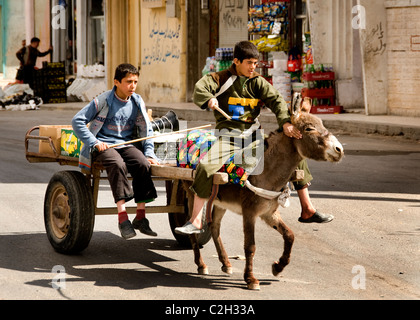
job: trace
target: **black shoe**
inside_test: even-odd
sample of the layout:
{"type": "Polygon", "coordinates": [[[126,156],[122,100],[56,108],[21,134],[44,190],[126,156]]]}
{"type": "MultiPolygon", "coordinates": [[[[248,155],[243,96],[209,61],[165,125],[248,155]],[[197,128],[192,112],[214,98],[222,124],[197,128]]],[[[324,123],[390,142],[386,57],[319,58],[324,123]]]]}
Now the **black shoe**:
{"type": "Polygon", "coordinates": [[[157,235],[157,233],[152,230],[151,230],[148,219],[146,218],[139,220],[136,218],[135,217],[132,224],[134,228],[139,230],[142,233],[147,235],[156,237],[157,235]]]}
{"type": "Polygon", "coordinates": [[[128,220],[127,220],[122,223],[118,223],[120,224],[118,226],[122,237],[127,240],[136,236],[136,233],[130,221],[128,220]]]}
{"type": "Polygon", "coordinates": [[[320,213],[321,212],[316,211],[314,215],[311,217],[307,219],[299,218],[298,221],[302,223],[326,223],[331,222],[334,218],[334,216],[320,213]]]}

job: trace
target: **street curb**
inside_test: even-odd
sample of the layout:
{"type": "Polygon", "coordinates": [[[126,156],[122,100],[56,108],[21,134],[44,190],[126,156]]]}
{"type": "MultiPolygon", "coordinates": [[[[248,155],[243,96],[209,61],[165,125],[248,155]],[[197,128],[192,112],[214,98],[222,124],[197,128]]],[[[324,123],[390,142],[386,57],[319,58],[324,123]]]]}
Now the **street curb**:
{"type": "Polygon", "coordinates": [[[389,124],[374,122],[353,121],[333,120],[327,120],[323,120],[325,127],[331,130],[341,130],[345,132],[357,134],[378,134],[388,136],[397,136],[412,140],[420,140],[420,128],[413,128],[413,127],[396,124],[389,124]]]}

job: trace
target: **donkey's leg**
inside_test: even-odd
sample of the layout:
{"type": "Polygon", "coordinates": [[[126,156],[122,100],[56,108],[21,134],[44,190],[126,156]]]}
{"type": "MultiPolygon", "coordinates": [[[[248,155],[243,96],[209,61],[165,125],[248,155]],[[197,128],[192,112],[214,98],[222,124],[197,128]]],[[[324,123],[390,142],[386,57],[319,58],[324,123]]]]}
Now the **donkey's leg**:
{"type": "Polygon", "coordinates": [[[268,225],[276,230],[283,236],[284,242],[284,248],[283,253],[279,261],[275,261],[272,266],[273,275],[277,276],[290,262],[290,257],[293,244],[294,240],[294,234],[291,229],[287,227],[287,226],[283,221],[278,210],[277,210],[272,214],[266,214],[261,217],[268,225]]]}
{"type": "Polygon", "coordinates": [[[206,275],[209,274],[208,269],[202,258],[197,237],[197,235],[193,234],[194,235],[190,235],[190,239],[192,246],[192,247],[194,254],[194,259],[195,263],[197,266],[197,270],[198,274],[202,275],[206,275]]]}
{"type": "MultiPolygon", "coordinates": [[[[194,256],[194,261],[197,266],[197,270],[200,275],[207,275],[208,273],[208,269],[202,258],[200,251],[197,235],[193,234],[194,235],[190,235],[190,241],[191,243],[194,256]]],[[[192,213],[194,202],[194,197],[192,192],[188,190],[188,200],[189,216],[190,218],[192,213]]]]}
{"type": "Polygon", "coordinates": [[[253,211],[247,210],[243,210],[243,221],[244,239],[245,237],[244,246],[246,262],[244,273],[244,279],[248,286],[248,289],[253,290],[260,290],[259,281],[253,276],[253,261],[255,253],[256,248],[255,241],[255,225],[256,217],[253,213],[253,211]]]}
{"type": "Polygon", "coordinates": [[[221,221],[226,211],[227,210],[216,206],[214,206],[212,216],[213,217],[211,227],[211,232],[214,243],[218,254],[219,260],[222,264],[222,271],[228,274],[232,274],[232,267],[227,254],[225,250],[221,239],[220,234],[221,221]]]}

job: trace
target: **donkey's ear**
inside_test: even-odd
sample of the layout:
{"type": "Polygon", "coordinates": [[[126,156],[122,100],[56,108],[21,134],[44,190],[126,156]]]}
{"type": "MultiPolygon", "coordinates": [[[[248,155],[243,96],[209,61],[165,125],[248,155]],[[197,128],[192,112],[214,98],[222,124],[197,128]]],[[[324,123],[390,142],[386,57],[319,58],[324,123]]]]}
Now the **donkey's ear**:
{"type": "Polygon", "coordinates": [[[293,120],[293,118],[295,119],[299,118],[299,117],[301,110],[302,99],[301,94],[296,92],[297,93],[294,93],[292,102],[290,108],[290,113],[293,120]]]}
{"type": "Polygon", "coordinates": [[[305,97],[303,100],[301,108],[301,111],[304,113],[309,113],[311,111],[312,105],[312,99],[308,97],[305,97]]]}

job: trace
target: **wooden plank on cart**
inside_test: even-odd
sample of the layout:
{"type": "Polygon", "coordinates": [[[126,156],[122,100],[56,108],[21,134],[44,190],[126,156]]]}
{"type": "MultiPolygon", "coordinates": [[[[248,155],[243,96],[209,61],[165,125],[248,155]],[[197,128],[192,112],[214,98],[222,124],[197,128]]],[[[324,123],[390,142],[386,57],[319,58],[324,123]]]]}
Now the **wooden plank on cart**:
{"type": "MultiPolygon", "coordinates": [[[[182,180],[193,181],[195,178],[196,171],[192,169],[188,168],[183,168],[171,166],[153,165],[152,164],[151,169],[152,176],[163,177],[178,180],[182,180]]],[[[213,179],[213,183],[220,185],[227,184],[229,181],[227,173],[216,173],[213,179]]]]}

